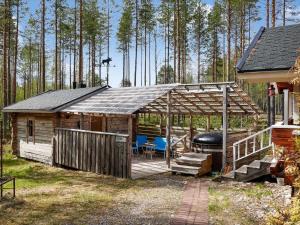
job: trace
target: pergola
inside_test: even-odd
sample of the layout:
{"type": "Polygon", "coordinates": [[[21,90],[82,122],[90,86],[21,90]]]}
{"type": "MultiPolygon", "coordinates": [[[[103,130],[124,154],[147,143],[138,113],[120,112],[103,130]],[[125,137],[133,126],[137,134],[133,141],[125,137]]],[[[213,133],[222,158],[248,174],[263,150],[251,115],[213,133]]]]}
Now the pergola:
{"type": "Polygon", "coordinates": [[[223,117],[223,168],[226,163],[226,152],[228,113],[232,115],[257,115],[263,112],[258,107],[244,91],[238,87],[238,85],[232,82],[222,82],[218,83],[181,84],[158,85],[146,87],[108,88],[61,111],[72,113],[106,115],[122,115],[126,116],[130,119],[133,114],[146,113],[166,115],[167,120],[166,127],[167,149],[167,162],[170,166],[170,135],[171,125],[170,121],[171,115],[176,114],[189,115],[190,119],[194,115],[219,115],[223,117]]]}

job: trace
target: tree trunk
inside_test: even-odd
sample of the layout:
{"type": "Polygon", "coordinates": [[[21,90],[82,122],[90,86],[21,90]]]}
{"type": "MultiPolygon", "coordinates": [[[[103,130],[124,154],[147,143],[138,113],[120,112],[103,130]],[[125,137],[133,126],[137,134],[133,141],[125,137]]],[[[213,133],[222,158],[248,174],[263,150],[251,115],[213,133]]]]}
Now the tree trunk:
{"type": "Polygon", "coordinates": [[[17,15],[16,16],[16,27],[15,40],[15,44],[14,67],[13,83],[12,86],[12,103],[16,103],[17,79],[17,73],[18,55],[18,44],[19,26],[19,0],[17,0],[16,5],[17,9],[16,10],[17,15]]]}
{"type": "Polygon", "coordinates": [[[41,84],[42,82],[41,88],[41,92],[45,92],[46,86],[45,67],[45,33],[45,15],[46,11],[45,0],[42,0],[42,16],[41,33],[41,67],[41,84]]]}
{"type": "Polygon", "coordinates": [[[58,0],[56,0],[55,3],[55,83],[54,87],[55,85],[55,90],[59,89],[58,88],[58,0]]]}
{"type": "Polygon", "coordinates": [[[7,102],[9,106],[11,103],[11,67],[11,39],[12,39],[11,35],[12,31],[11,32],[12,24],[11,22],[12,18],[11,7],[11,3],[9,0],[8,7],[8,20],[7,39],[8,37],[7,44],[7,89],[8,87],[7,94],[7,102]]]}
{"type": "Polygon", "coordinates": [[[77,0],[74,0],[75,5],[74,10],[74,38],[73,49],[74,53],[73,58],[74,56],[73,61],[73,88],[76,88],[77,84],[76,79],[76,57],[77,51],[76,53],[77,37],[77,0]]]}
{"type": "Polygon", "coordinates": [[[286,0],[283,0],[283,26],[287,25],[286,24],[286,0]]]}
{"type": "MultiPolygon", "coordinates": [[[[4,3],[4,16],[5,20],[4,21],[3,40],[3,80],[2,78],[3,85],[2,83],[3,91],[3,107],[5,107],[8,105],[7,84],[7,34],[8,28],[7,24],[8,16],[8,0],[5,0],[4,3]]],[[[7,114],[5,113],[3,113],[3,128],[4,136],[6,135],[8,123],[7,122],[7,114]]]]}
{"type": "Polygon", "coordinates": [[[145,31],[144,42],[145,42],[144,45],[144,86],[148,85],[147,84],[147,29],[145,24],[144,33],[145,31]]]}
{"type": "Polygon", "coordinates": [[[157,31],[155,30],[154,36],[155,52],[155,83],[157,86],[158,76],[158,65],[157,61],[158,57],[157,52],[157,31]]]}
{"type": "Polygon", "coordinates": [[[266,27],[268,28],[271,26],[269,25],[270,19],[270,0],[266,0],[266,27]]]}
{"type": "Polygon", "coordinates": [[[180,30],[180,1],[178,0],[176,0],[177,10],[177,17],[176,26],[177,28],[176,33],[177,39],[176,37],[177,43],[177,66],[177,72],[178,82],[181,83],[181,51],[180,30]]]}
{"type": "Polygon", "coordinates": [[[134,86],[136,86],[137,82],[137,62],[138,46],[138,28],[139,24],[138,15],[139,10],[138,9],[138,0],[136,0],[135,3],[135,11],[136,15],[135,22],[136,23],[135,26],[135,62],[134,79],[134,86]]]}
{"type": "Polygon", "coordinates": [[[276,0],[272,0],[272,28],[275,28],[276,24],[276,0]]]}
{"type": "Polygon", "coordinates": [[[80,31],[79,51],[79,72],[78,81],[80,85],[82,83],[83,75],[83,0],[80,0],[80,31]]]}
{"type": "Polygon", "coordinates": [[[230,79],[230,74],[231,68],[230,64],[231,60],[231,0],[227,0],[227,49],[226,66],[226,81],[229,81],[230,79]]]}

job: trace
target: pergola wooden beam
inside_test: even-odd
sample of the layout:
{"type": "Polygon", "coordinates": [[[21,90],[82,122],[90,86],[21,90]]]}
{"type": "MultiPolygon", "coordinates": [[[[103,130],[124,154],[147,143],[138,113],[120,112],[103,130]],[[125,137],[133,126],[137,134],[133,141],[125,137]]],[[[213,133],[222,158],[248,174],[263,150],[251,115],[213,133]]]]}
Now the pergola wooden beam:
{"type": "Polygon", "coordinates": [[[179,92],[175,91],[175,93],[179,95],[184,99],[194,106],[201,112],[204,114],[205,112],[196,104],[195,103],[195,102],[189,100],[191,99],[189,99],[185,96],[179,92]]]}

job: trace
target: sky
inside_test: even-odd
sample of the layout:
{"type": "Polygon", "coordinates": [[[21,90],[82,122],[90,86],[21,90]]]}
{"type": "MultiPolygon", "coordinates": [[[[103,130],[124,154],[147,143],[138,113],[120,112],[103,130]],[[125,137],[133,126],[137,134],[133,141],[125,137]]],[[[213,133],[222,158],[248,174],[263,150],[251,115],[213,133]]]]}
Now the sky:
{"type": "MultiPolygon", "coordinates": [[[[121,7],[124,1],[115,0],[116,5],[120,6],[112,13],[112,35],[110,41],[110,57],[112,57],[112,61],[110,69],[109,78],[110,80],[109,85],[116,87],[120,86],[120,84],[122,77],[122,54],[117,50],[118,44],[116,36],[116,32],[118,28],[118,24],[121,14],[121,7]]],[[[260,27],[265,25],[265,15],[264,10],[265,0],[260,0],[258,7],[262,8],[260,9],[261,15],[259,16],[263,19],[255,23],[253,23],[251,28],[253,32],[251,37],[253,37],[260,27]]],[[[158,64],[159,69],[163,63],[162,61],[164,53],[163,41],[161,39],[158,43],[158,57],[159,55],[158,64]]],[[[32,13],[38,8],[40,7],[40,0],[28,0],[28,4],[29,10],[32,13]]],[[[46,47],[49,51],[53,49],[54,43],[54,35],[48,34],[46,42],[46,47]]],[[[152,51],[151,56],[151,73],[152,77],[151,84],[154,84],[154,51],[152,51]]],[[[131,62],[131,76],[133,76],[134,68],[134,48],[132,48],[130,56],[131,62]]],[[[30,13],[27,13],[21,21],[20,29],[24,29],[27,20],[30,13]]],[[[192,61],[190,63],[192,72],[195,68],[196,62],[195,63],[196,57],[192,57],[192,61]]],[[[138,76],[137,80],[137,84],[141,86],[140,72],[141,74],[140,65],[137,72],[138,76]]],[[[208,4],[209,7],[213,6],[214,0],[203,0],[204,3],[208,4]]],[[[295,5],[300,11],[300,0],[295,0],[295,5]]],[[[74,0],[66,0],[72,7],[74,4],[74,0]]],[[[283,22],[279,19],[276,25],[280,26],[283,22]]],[[[102,74],[106,74],[106,68],[102,68],[102,74]]],[[[154,5],[158,5],[160,1],[154,0],[154,5]]],[[[51,5],[54,0],[51,0],[46,2],[51,5]]],[[[140,64],[140,56],[138,59],[138,66],[140,64]]],[[[154,41],[152,41],[152,50],[154,45],[154,41]]],[[[66,65],[67,70],[70,65],[66,65]]],[[[140,55],[140,51],[138,51],[138,55],[140,55]]],[[[86,73],[86,66],[84,71],[86,73]]]]}

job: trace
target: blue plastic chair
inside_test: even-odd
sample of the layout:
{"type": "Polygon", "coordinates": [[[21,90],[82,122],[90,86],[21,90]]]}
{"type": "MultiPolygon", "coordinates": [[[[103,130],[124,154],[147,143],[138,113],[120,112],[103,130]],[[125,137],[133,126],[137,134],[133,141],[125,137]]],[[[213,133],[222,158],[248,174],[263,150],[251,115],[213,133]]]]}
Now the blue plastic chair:
{"type": "Polygon", "coordinates": [[[146,143],[147,143],[147,141],[148,137],[145,135],[137,135],[136,137],[136,141],[137,142],[133,143],[132,148],[133,153],[137,153],[138,154],[140,148],[146,143]]]}
{"type": "Polygon", "coordinates": [[[164,159],[166,156],[166,147],[167,145],[166,138],[159,137],[155,137],[153,142],[155,145],[155,151],[160,152],[162,152],[164,155],[164,159]]]}

